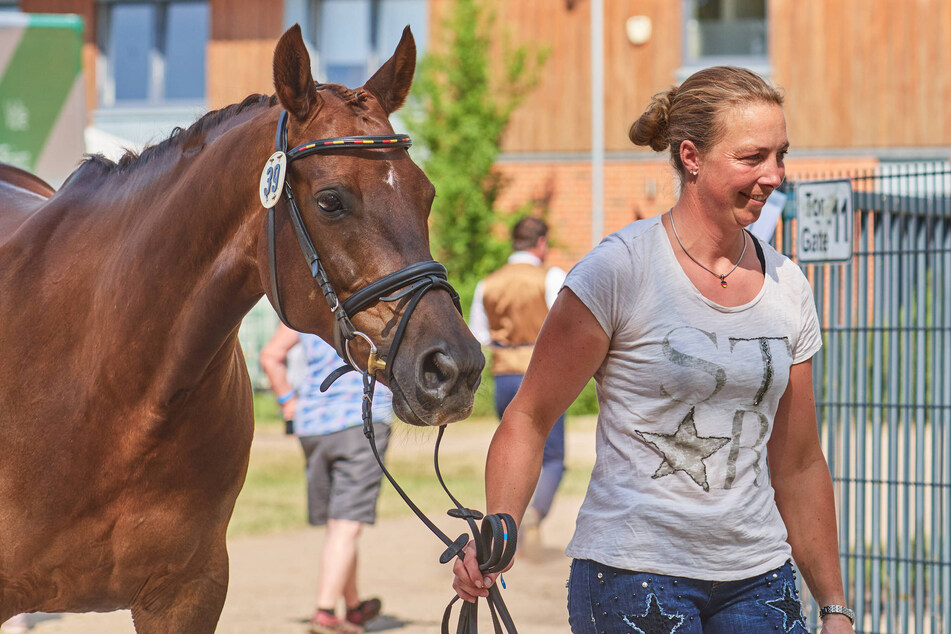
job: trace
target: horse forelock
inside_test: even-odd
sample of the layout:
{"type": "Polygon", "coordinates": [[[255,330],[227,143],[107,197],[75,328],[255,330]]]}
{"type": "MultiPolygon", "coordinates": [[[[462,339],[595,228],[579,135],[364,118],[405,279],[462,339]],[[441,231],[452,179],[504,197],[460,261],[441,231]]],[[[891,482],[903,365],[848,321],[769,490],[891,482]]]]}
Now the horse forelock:
{"type": "Polygon", "coordinates": [[[366,102],[369,96],[364,90],[360,89],[355,90],[339,84],[321,84],[319,88],[329,90],[337,96],[347,105],[356,110],[363,110],[367,109],[366,102]]]}
{"type": "Polygon", "coordinates": [[[67,179],[63,187],[80,175],[90,176],[89,172],[101,175],[127,173],[173,151],[182,151],[202,139],[207,132],[216,128],[241,113],[251,108],[275,106],[278,102],[275,95],[252,94],[239,103],[206,113],[187,128],[175,127],[165,140],[145,148],[140,153],[128,149],[116,162],[100,154],[87,154],[77,168],[67,179]]]}

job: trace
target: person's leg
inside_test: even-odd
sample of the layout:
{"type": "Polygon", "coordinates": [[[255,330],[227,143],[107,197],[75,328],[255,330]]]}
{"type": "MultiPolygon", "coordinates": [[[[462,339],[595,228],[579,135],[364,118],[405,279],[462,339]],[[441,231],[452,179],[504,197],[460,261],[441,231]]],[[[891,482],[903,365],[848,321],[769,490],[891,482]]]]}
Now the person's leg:
{"type": "Polygon", "coordinates": [[[692,634],[707,634],[701,627],[699,608],[706,600],[711,583],[702,581],[618,569],[588,560],[573,560],[568,587],[569,624],[573,634],[630,634],[634,632],[692,634]]]}
{"type": "Polygon", "coordinates": [[[521,382],[523,375],[519,374],[505,374],[494,376],[495,392],[495,402],[497,414],[501,420],[505,410],[516,394],[521,382]]]}
{"type": "MultiPolygon", "coordinates": [[[[330,504],[330,517],[336,520],[353,522],[359,525],[375,523],[376,507],[382,480],[382,472],[360,426],[339,432],[339,437],[335,438],[333,479],[334,483],[330,504]]],[[[343,582],[341,593],[345,603],[347,620],[360,626],[379,615],[381,608],[381,601],[375,598],[360,600],[357,576],[358,544],[359,531],[353,541],[353,564],[351,572],[343,582]]],[[[374,424],[377,451],[384,457],[388,446],[390,425],[374,424]]]]}
{"type": "Polygon", "coordinates": [[[306,460],[308,510],[308,522],[314,526],[328,525],[318,578],[318,587],[316,601],[317,608],[310,621],[310,631],[315,634],[357,634],[363,630],[335,614],[338,602],[348,584],[355,584],[356,555],[356,542],[361,526],[357,521],[341,522],[331,514],[333,497],[336,487],[335,466],[340,456],[343,431],[321,436],[299,437],[306,460]]]}
{"type": "Polygon", "coordinates": [[[565,469],[565,418],[563,414],[556,422],[546,439],[544,450],[542,468],[538,482],[530,506],[536,511],[538,521],[543,520],[550,511],[555,495],[563,476],[565,469]]]}
{"type": "Polygon", "coordinates": [[[808,634],[797,587],[797,580],[792,564],[788,562],[778,569],[742,581],[718,583],[714,590],[711,603],[702,613],[704,634],[758,634],[775,631],[791,634],[808,634]]]}
{"type": "Polygon", "coordinates": [[[357,543],[362,527],[360,522],[350,520],[330,519],[327,523],[327,534],[322,556],[317,595],[317,607],[322,610],[333,611],[342,596],[352,604],[358,603],[356,596],[356,579],[357,543]],[[345,590],[350,593],[349,599],[345,594],[345,590]]]}

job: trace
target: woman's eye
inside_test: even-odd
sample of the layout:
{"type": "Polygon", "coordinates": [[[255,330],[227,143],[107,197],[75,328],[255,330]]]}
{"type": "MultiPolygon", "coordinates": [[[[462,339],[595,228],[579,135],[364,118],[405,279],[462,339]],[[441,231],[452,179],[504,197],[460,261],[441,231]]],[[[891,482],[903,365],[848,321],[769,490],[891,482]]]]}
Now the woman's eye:
{"type": "Polygon", "coordinates": [[[316,198],[318,206],[325,212],[331,213],[339,211],[343,209],[342,203],[336,194],[329,192],[321,192],[316,198]]]}

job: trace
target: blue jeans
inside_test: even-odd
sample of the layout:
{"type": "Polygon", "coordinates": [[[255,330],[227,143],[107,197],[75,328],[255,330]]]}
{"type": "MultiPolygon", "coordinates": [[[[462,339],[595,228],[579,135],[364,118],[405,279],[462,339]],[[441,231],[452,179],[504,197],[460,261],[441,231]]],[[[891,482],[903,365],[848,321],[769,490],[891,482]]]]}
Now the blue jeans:
{"type": "MultiPolygon", "coordinates": [[[[558,419],[546,439],[543,456],[542,470],[530,505],[539,513],[540,518],[544,518],[550,510],[556,492],[565,470],[565,418],[563,414],[558,419]]],[[[495,401],[497,412],[500,418],[508,405],[514,397],[521,383],[523,375],[517,374],[495,375],[495,401]]]]}
{"type": "Polygon", "coordinates": [[[768,632],[779,632],[785,634],[808,634],[797,589],[796,574],[790,562],[772,571],[745,580],[726,582],[705,581],[618,569],[592,561],[575,559],[572,564],[568,588],[569,623],[573,634],[761,634],[768,632]]]}

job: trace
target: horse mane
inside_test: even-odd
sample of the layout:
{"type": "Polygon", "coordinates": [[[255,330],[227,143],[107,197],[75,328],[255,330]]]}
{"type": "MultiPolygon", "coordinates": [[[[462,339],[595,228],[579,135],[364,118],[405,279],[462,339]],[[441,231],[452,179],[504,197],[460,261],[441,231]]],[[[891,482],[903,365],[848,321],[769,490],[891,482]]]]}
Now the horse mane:
{"type": "Polygon", "coordinates": [[[248,109],[262,106],[269,107],[278,103],[277,97],[273,95],[252,94],[239,103],[206,113],[186,129],[176,126],[165,140],[145,148],[139,153],[128,149],[116,162],[100,154],[86,154],[77,169],[71,174],[63,185],[63,188],[75,177],[82,173],[93,171],[102,175],[126,172],[146,164],[170,151],[187,147],[191,142],[202,138],[207,131],[216,127],[225,121],[248,109]]]}
{"type": "MultiPolygon", "coordinates": [[[[145,148],[139,153],[128,149],[116,162],[100,154],[86,154],[80,164],[65,181],[61,187],[66,187],[73,179],[81,175],[85,177],[102,176],[128,172],[172,151],[187,148],[194,141],[202,139],[205,133],[245,110],[261,106],[270,107],[279,103],[276,95],[251,94],[239,103],[206,113],[186,129],[179,127],[174,128],[165,140],[145,148]]],[[[319,84],[317,88],[331,91],[354,110],[364,110],[369,96],[363,89],[354,90],[339,84],[319,84]]]]}

